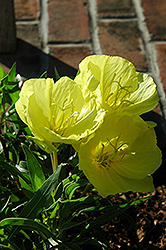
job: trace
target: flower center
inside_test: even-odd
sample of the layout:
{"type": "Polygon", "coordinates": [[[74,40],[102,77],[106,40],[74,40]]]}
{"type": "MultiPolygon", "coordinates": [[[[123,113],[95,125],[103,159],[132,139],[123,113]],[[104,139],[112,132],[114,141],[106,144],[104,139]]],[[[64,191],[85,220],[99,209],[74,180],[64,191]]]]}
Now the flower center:
{"type": "Polygon", "coordinates": [[[128,150],[127,152],[128,144],[128,143],[121,142],[119,141],[120,137],[120,134],[118,137],[110,141],[111,140],[107,139],[107,142],[102,144],[102,146],[100,154],[96,157],[95,161],[96,161],[99,167],[105,167],[103,168],[111,167],[117,163],[121,163],[122,159],[124,158],[126,154],[129,154],[128,150]]]}

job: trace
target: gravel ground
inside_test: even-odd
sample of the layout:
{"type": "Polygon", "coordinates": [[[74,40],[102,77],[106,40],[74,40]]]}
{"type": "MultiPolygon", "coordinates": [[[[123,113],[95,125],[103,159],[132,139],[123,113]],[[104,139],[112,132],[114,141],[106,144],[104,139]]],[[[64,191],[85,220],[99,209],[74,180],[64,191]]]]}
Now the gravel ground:
{"type": "MultiPolygon", "coordinates": [[[[140,249],[144,250],[149,249],[147,250],[160,249],[166,249],[166,186],[163,185],[156,188],[152,194],[153,196],[145,201],[140,203],[136,207],[132,207],[125,213],[132,218],[133,222],[128,220],[123,216],[119,218],[114,220],[110,223],[103,226],[104,231],[108,234],[109,249],[140,249]],[[134,228],[134,224],[136,224],[136,231],[134,228]]],[[[128,198],[130,201],[144,197],[150,194],[142,193],[134,193],[130,192],[132,193],[123,194],[121,198],[128,198]]],[[[113,197],[111,200],[115,202],[113,197]]]]}

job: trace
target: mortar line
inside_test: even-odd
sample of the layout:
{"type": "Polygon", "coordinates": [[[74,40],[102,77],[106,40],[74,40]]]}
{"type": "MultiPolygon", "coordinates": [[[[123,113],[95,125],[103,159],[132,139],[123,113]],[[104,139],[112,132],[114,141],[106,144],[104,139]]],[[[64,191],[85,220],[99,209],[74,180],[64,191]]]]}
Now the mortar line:
{"type": "Polygon", "coordinates": [[[123,18],[119,17],[113,18],[115,17],[111,17],[107,18],[99,18],[100,22],[104,22],[102,23],[107,22],[126,22],[133,21],[137,21],[137,18],[135,17],[129,18],[131,17],[127,18],[123,18]]]}
{"type": "Polygon", "coordinates": [[[96,0],[87,0],[88,12],[89,16],[90,30],[92,44],[92,48],[93,54],[102,54],[101,46],[100,43],[98,33],[97,16],[97,9],[96,0]]]}
{"type": "Polygon", "coordinates": [[[89,43],[77,43],[73,42],[67,43],[63,42],[65,43],[57,43],[51,42],[53,43],[49,43],[49,47],[51,48],[60,47],[83,47],[81,46],[91,47],[91,43],[87,42],[89,43]]]}
{"type": "Polygon", "coordinates": [[[48,57],[49,53],[48,38],[48,24],[49,20],[48,9],[48,0],[39,0],[40,6],[40,16],[39,21],[40,29],[41,45],[43,53],[42,58],[42,68],[43,72],[47,70],[48,70],[48,57]]]}
{"type": "Polygon", "coordinates": [[[159,40],[155,40],[150,42],[153,44],[162,44],[160,45],[164,44],[165,45],[166,44],[166,40],[161,40],[163,41],[159,40]]]}
{"type": "Polygon", "coordinates": [[[29,25],[30,24],[31,25],[40,23],[39,22],[39,20],[37,19],[33,20],[25,19],[23,20],[16,20],[15,23],[18,24],[25,25],[29,25]]]}
{"type": "Polygon", "coordinates": [[[152,73],[152,75],[157,86],[158,91],[160,99],[161,105],[161,111],[163,115],[164,121],[163,127],[166,133],[166,124],[165,120],[166,114],[166,97],[161,80],[160,79],[160,72],[159,67],[157,61],[157,51],[156,51],[154,43],[151,42],[151,37],[149,31],[145,22],[145,18],[143,13],[143,9],[142,9],[140,0],[133,0],[133,5],[134,3],[136,13],[138,18],[138,25],[141,32],[144,45],[148,63],[149,65],[150,70],[152,73]]]}

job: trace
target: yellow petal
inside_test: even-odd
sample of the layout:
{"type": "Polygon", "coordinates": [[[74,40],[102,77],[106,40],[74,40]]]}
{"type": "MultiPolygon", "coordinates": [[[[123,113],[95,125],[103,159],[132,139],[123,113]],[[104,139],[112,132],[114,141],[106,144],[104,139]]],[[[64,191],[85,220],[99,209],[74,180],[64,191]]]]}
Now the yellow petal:
{"type": "Polygon", "coordinates": [[[80,70],[80,74],[74,80],[82,87],[85,97],[94,96],[100,104],[104,108],[110,112],[118,112],[125,113],[129,115],[140,115],[153,109],[157,106],[159,99],[155,84],[150,76],[142,73],[136,72],[134,65],[130,62],[123,58],[117,56],[95,55],[86,57],[79,65],[80,70]],[[87,88],[89,91],[88,93],[87,88]]]}
{"type": "Polygon", "coordinates": [[[105,197],[109,195],[114,195],[118,193],[124,193],[129,191],[138,192],[151,192],[154,190],[153,179],[151,176],[147,176],[143,179],[139,180],[135,179],[130,179],[119,175],[116,171],[109,169],[104,169],[94,165],[93,163],[87,160],[83,159],[80,160],[80,166],[84,165],[86,166],[83,170],[85,175],[86,175],[90,182],[97,190],[101,196],[105,197]]]}
{"type": "Polygon", "coordinates": [[[87,143],[81,143],[78,154],[80,162],[79,167],[86,175],[90,181],[103,196],[120,192],[125,192],[129,190],[134,191],[141,191],[143,192],[152,191],[153,187],[152,180],[149,176],[161,165],[161,152],[156,144],[156,136],[153,128],[148,126],[140,117],[120,116],[115,113],[106,115],[103,123],[95,132],[93,137],[87,143]]]}
{"type": "Polygon", "coordinates": [[[16,109],[20,117],[29,127],[35,138],[44,143],[45,142],[49,145],[62,142],[71,144],[72,143],[79,145],[79,141],[87,137],[94,132],[101,123],[105,114],[105,110],[99,109],[96,104],[96,100],[93,98],[84,98],[83,93],[79,85],[69,78],[67,77],[63,77],[54,84],[53,79],[32,79],[25,82],[20,94],[20,98],[16,104],[16,109]]]}
{"type": "Polygon", "coordinates": [[[141,73],[137,72],[137,74],[139,85],[138,89],[132,93],[131,93],[130,97],[131,105],[130,105],[126,107],[126,111],[129,112],[139,115],[154,109],[157,105],[159,101],[159,98],[158,93],[156,89],[156,85],[153,81],[152,77],[146,74],[141,73]]]}

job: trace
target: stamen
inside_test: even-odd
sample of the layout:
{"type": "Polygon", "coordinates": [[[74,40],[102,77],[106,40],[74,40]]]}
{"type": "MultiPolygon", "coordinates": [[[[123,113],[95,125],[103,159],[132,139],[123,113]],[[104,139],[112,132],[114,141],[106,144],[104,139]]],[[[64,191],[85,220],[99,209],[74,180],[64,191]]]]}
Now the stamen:
{"type": "Polygon", "coordinates": [[[122,160],[125,156],[126,154],[130,154],[130,152],[126,152],[124,148],[123,148],[125,144],[127,148],[128,147],[128,143],[124,143],[124,142],[121,143],[119,142],[121,135],[120,133],[118,137],[117,135],[116,142],[115,140],[114,145],[107,137],[107,143],[106,145],[102,144],[102,148],[100,153],[98,157],[96,157],[95,161],[96,161],[99,167],[105,167],[103,168],[110,167],[111,167],[111,163],[119,162],[118,163],[120,164],[122,160]],[[109,147],[109,149],[109,151],[107,151],[106,151],[108,148],[107,146],[110,145],[112,148],[112,152],[109,147]],[[117,145],[120,144],[119,146],[117,145]]]}
{"type": "MultiPolygon", "coordinates": [[[[107,86],[110,87],[111,87],[112,84],[115,83],[117,84],[117,88],[115,92],[113,93],[112,92],[108,94],[109,95],[105,98],[105,102],[112,107],[113,110],[124,109],[128,104],[132,104],[133,103],[128,100],[127,100],[130,96],[133,91],[128,90],[131,89],[132,86],[130,85],[126,86],[122,86],[121,83],[122,79],[120,76],[119,81],[115,81],[115,77],[116,75],[115,73],[111,81],[111,83],[107,86]],[[113,94],[114,95],[114,100],[113,104],[111,99],[109,104],[109,102],[110,96],[111,98],[113,94]],[[124,94],[123,92],[124,90],[124,94]]],[[[109,93],[111,90],[110,88],[110,90],[109,93]]]]}
{"type": "MultiPolygon", "coordinates": [[[[77,121],[79,116],[79,112],[74,110],[76,109],[75,108],[73,103],[73,99],[71,99],[68,103],[68,99],[66,98],[62,104],[62,107],[58,105],[54,98],[54,102],[53,105],[56,105],[58,108],[62,113],[60,119],[60,126],[59,124],[57,128],[57,124],[55,124],[55,132],[63,136],[68,128],[70,127],[69,124],[75,124],[77,121]],[[71,109],[72,110],[68,112],[69,114],[69,116],[64,121],[65,117],[65,112],[67,109],[71,109]]],[[[55,122],[55,117],[54,119],[54,124],[55,122]]]]}

